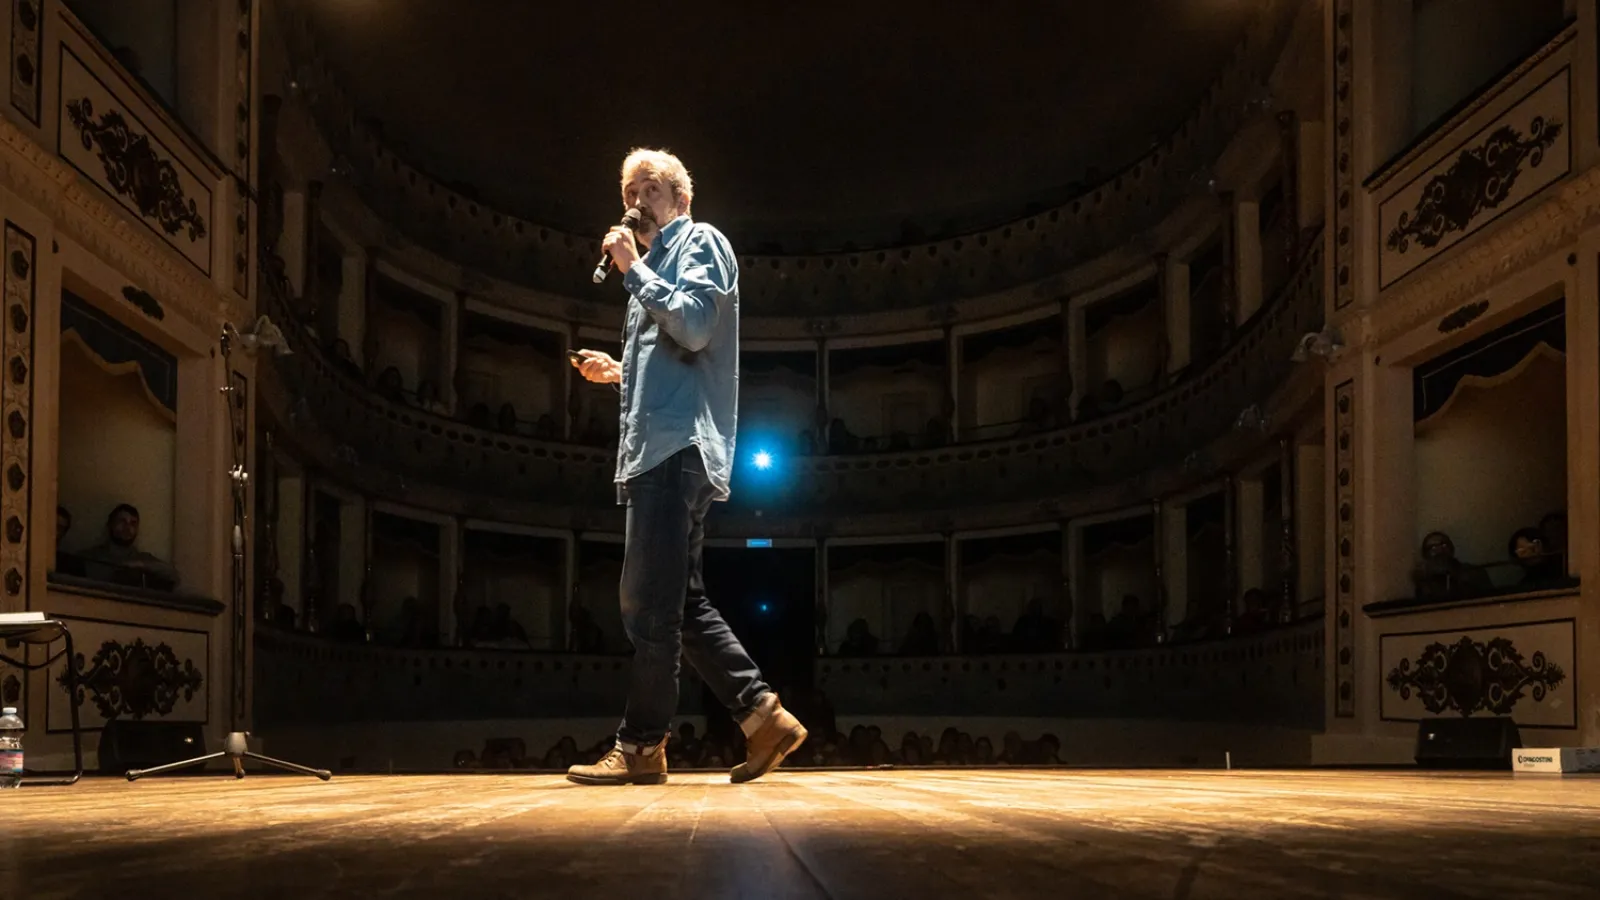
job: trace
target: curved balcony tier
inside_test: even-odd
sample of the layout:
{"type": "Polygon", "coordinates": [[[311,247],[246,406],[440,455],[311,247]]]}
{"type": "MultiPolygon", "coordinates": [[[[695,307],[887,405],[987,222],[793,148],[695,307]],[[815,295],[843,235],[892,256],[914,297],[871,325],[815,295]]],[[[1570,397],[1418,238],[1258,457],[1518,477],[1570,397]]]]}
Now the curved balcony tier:
{"type": "MultiPolygon", "coordinates": [[[[1263,118],[1272,102],[1264,99],[1302,6],[1287,0],[1269,0],[1202,102],[1181,127],[1122,169],[1074,199],[982,231],[892,247],[799,255],[741,254],[741,298],[746,316],[821,317],[872,310],[935,307],[959,298],[998,293],[1032,283],[1135,241],[1183,201],[1215,184],[1211,169],[1246,126],[1263,118]]],[[[355,110],[317,50],[306,18],[290,9],[285,29],[292,68],[282,87],[307,101],[326,149],[314,155],[334,158],[333,175],[348,182],[365,204],[398,233],[469,270],[564,297],[609,304],[590,279],[598,237],[561,231],[496,210],[408,165],[355,110]]]]}
{"type": "MultiPolygon", "coordinates": [[[[1318,618],[1259,632],[1206,642],[1119,651],[996,656],[827,658],[814,661],[814,684],[829,696],[838,716],[917,715],[1231,722],[1315,729],[1322,722],[1324,627],[1318,618]]],[[[255,636],[256,716],[265,725],[452,720],[537,719],[581,717],[623,707],[629,662],[624,657],[486,650],[415,650],[336,642],[324,637],[262,628],[255,636]]],[[[685,691],[691,707],[698,691],[685,691]]]]}
{"type": "MultiPolygon", "coordinates": [[[[1320,370],[1296,379],[1292,355],[1299,337],[1318,328],[1323,316],[1322,243],[1313,240],[1292,279],[1211,364],[1185,374],[1142,403],[1087,421],[1025,437],[961,444],[935,450],[789,459],[786,479],[742,485],[720,519],[731,534],[747,524],[768,533],[875,533],[880,527],[904,531],[908,515],[940,531],[951,510],[988,511],[1006,524],[1058,519],[1074,511],[1137,503],[1214,475],[1229,453],[1258,449],[1265,431],[1235,428],[1242,410],[1257,405],[1270,421],[1286,421],[1320,395],[1320,370]]],[[[289,312],[284,282],[267,278],[267,294],[296,352],[275,359],[261,387],[264,405],[284,427],[282,438],[297,443],[337,477],[363,490],[439,511],[581,530],[614,513],[614,454],[608,449],[528,439],[471,427],[457,420],[387,401],[333,364],[289,312]]]]}

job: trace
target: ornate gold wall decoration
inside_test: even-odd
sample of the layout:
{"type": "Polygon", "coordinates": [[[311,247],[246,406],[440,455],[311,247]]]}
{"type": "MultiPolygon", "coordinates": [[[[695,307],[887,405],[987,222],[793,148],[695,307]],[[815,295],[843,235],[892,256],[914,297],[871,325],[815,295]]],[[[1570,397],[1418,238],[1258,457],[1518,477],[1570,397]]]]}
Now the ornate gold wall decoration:
{"type": "Polygon", "coordinates": [[[1349,306],[1353,300],[1354,222],[1355,182],[1353,168],[1354,59],[1353,54],[1353,0],[1336,0],[1333,10],[1334,15],[1333,94],[1332,158],[1335,196],[1331,212],[1333,241],[1333,309],[1337,311],[1349,306]]]}
{"type": "Polygon", "coordinates": [[[33,413],[33,365],[36,288],[35,279],[36,242],[32,235],[8,221],[5,228],[3,301],[7,309],[0,330],[0,354],[5,358],[5,374],[0,379],[0,405],[6,426],[0,429],[0,466],[5,476],[0,481],[0,522],[5,528],[0,544],[0,590],[7,599],[21,596],[26,588],[31,546],[29,531],[31,504],[33,413]]]}
{"type": "Polygon", "coordinates": [[[1340,717],[1355,716],[1355,639],[1356,611],[1354,585],[1355,570],[1356,508],[1355,485],[1355,385],[1352,379],[1335,388],[1335,548],[1335,613],[1334,630],[1335,714],[1340,717]]]}
{"type": "Polygon", "coordinates": [[[13,0],[11,23],[11,101],[13,106],[35,125],[40,125],[42,81],[40,66],[42,52],[43,26],[41,10],[42,0],[13,0]]]}

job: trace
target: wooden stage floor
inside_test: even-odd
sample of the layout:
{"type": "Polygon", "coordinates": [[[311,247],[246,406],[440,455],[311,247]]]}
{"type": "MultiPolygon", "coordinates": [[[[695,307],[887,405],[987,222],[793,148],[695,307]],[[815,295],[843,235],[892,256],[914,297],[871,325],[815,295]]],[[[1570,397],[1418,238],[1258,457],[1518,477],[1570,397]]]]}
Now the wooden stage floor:
{"type": "Polygon", "coordinates": [[[71,788],[31,788],[0,793],[0,898],[156,897],[747,898],[1108,898],[1467,897],[1497,900],[1600,896],[1600,779],[1440,773],[1038,770],[781,771],[751,785],[731,786],[725,774],[679,773],[664,787],[583,788],[552,775],[338,776],[330,783],[289,776],[94,779],[71,788]]]}

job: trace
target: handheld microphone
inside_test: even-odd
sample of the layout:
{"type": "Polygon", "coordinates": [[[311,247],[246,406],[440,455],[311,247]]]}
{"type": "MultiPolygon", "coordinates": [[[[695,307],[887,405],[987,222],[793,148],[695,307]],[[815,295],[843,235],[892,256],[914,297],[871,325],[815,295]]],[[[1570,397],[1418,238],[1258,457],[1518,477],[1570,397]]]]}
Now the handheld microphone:
{"type": "MultiPolygon", "coordinates": [[[[592,280],[596,285],[603,282],[615,264],[610,254],[604,252],[592,275],[592,280]]],[[[623,215],[620,224],[631,230],[636,230],[641,220],[642,215],[638,207],[630,207],[623,215]]]]}

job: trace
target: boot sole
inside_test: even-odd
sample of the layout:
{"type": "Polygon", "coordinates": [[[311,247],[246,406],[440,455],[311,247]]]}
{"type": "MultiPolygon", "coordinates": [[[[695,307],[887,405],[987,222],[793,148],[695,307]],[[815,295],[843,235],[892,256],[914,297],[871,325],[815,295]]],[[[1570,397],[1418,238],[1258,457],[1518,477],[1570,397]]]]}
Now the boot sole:
{"type": "Polygon", "coordinates": [[[667,783],[668,778],[666,773],[653,774],[619,779],[596,778],[587,776],[574,775],[569,773],[566,778],[572,782],[583,785],[596,786],[621,786],[633,784],[646,785],[659,785],[667,783]]]}
{"type": "Polygon", "coordinates": [[[748,763],[741,764],[732,770],[730,778],[732,783],[744,783],[761,777],[778,767],[784,759],[804,742],[809,732],[801,725],[778,745],[773,755],[766,765],[758,771],[748,768],[748,763]]]}

